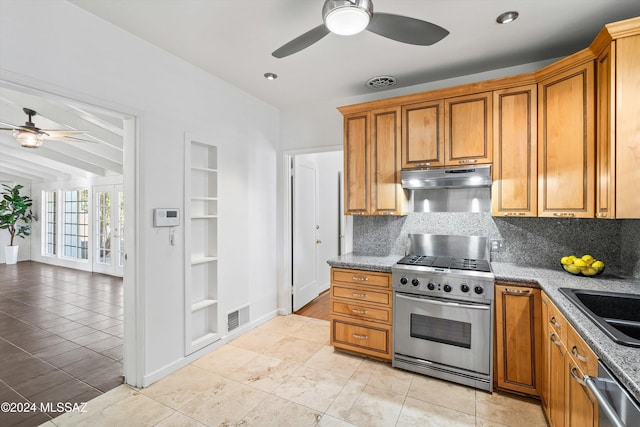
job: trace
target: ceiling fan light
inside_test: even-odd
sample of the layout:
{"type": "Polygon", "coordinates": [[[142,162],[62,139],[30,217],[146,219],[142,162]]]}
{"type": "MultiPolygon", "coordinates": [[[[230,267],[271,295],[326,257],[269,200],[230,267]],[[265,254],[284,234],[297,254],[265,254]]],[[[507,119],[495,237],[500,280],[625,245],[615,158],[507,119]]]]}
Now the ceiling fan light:
{"type": "Polygon", "coordinates": [[[44,139],[42,135],[31,132],[19,130],[13,131],[13,136],[22,147],[29,148],[37,148],[43,145],[44,139]]]}
{"type": "Polygon", "coordinates": [[[331,11],[325,18],[325,24],[330,31],[335,34],[347,36],[356,34],[363,31],[368,26],[370,18],[366,11],[363,10],[354,6],[348,6],[346,7],[338,8],[331,11]]]}

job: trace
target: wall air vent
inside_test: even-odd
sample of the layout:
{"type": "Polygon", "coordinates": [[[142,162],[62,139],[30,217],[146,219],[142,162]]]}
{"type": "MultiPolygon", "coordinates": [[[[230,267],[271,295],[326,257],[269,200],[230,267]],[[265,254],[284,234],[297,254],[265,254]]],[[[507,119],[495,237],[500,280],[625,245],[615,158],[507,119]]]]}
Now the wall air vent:
{"type": "Polygon", "coordinates": [[[233,311],[227,313],[227,332],[231,332],[236,329],[245,324],[249,322],[249,305],[247,305],[233,311]]]}

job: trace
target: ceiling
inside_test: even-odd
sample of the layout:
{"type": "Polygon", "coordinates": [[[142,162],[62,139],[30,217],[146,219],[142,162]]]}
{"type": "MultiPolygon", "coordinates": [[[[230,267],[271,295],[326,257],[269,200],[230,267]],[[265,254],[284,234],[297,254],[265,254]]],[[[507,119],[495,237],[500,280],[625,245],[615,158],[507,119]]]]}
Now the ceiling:
{"type": "Polygon", "coordinates": [[[304,50],[279,60],[270,54],[284,44],[322,23],[322,0],[70,0],[71,2],[156,45],[261,99],[279,108],[367,94],[373,91],[364,84],[370,77],[389,74],[397,79],[397,87],[407,86],[569,55],[587,46],[605,23],[640,16],[640,0],[373,0],[375,11],[408,16],[437,24],[449,30],[449,36],[430,47],[403,44],[366,31],[349,37],[331,34],[304,50]],[[519,11],[519,18],[509,25],[496,24],[498,14],[510,10],[519,11]],[[268,81],[263,76],[267,71],[279,75],[275,81],[268,81]]]}
{"type": "MultiPolygon", "coordinates": [[[[451,31],[447,37],[432,46],[418,46],[403,44],[366,31],[349,37],[330,34],[308,48],[282,59],[275,59],[270,53],[284,44],[322,23],[321,11],[324,0],[69,0],[74,4],[146,40],[278,108],[286,108],[309,103],[324,102],[375,93],[371,99],[387,97],[384,90],[372,90],[364,84],[371,76],[392,75],[397,79],[396,88],[565,56],[586,47],[604,24],[640,15],[640,0],[373,0],[375,11],[403,15],[435,23],[451,31]],[[521,16],[511,24],[499,25],[495,19],[500,13],[516,9],[521,16]],[[276,73],[279,77],[271,82],[263,77],[266,72],[276,73]]],[[[34,150],[21,148],[8,131],[0,131],[0,181],[41,182],[86,177],[105,176],[122,173],[122,119],[59,99],[44,98],[13,87],[0,87],[0,121],[21,126],[27,119],[21,108],[27,107],[38,111],[33,122],[42,129],[84,130],[93,143],[46,141],[44,146],[34,150]]]]}

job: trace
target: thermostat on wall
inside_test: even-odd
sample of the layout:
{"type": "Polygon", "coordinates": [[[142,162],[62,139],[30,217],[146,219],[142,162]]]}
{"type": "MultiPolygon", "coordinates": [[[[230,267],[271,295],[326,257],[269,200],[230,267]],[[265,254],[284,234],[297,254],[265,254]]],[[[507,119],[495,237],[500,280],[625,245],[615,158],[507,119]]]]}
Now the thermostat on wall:
{"type": "Polygon", "coordinates": [[[172,227],[180,225],[179,209],[175,208],[154,208],[154,227],[172,227]]]}

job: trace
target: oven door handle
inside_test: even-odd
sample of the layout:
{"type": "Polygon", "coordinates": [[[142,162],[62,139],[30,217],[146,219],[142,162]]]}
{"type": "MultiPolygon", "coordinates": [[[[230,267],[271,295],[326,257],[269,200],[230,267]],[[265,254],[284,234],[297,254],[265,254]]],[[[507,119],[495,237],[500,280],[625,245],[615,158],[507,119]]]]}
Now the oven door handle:
{"type": "Polygon", "coordinates": [[[606,379],[584,375],[584,381],[592,393],[599,404],[599,408],[609,419],[615,427],[625,427],[626,425],[620,417],[613,406],[610,401],[600,389],[597,384],[610,382],[612,381],[606,379]]]}
{"type": "Polygon", "coordinates": [[[468,304],[453,302],[440,301],[426,297],[410,297],[400,293],[396,293],[396,296],[399,298],[411,301],[420,302],[425,302],[438,305],[455,307],[458,308],[465,308],[481,310],[490,310],[490,304],[468,304]]]}

